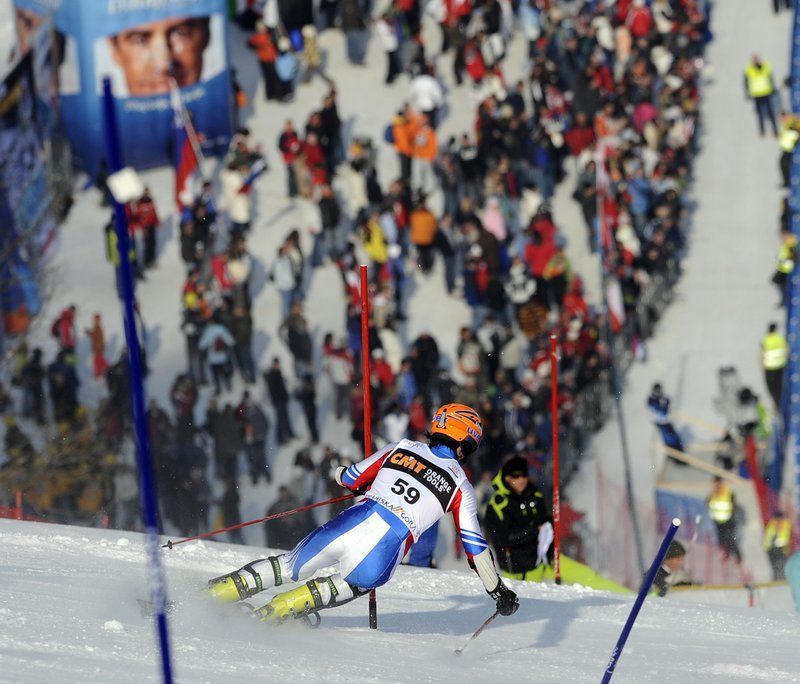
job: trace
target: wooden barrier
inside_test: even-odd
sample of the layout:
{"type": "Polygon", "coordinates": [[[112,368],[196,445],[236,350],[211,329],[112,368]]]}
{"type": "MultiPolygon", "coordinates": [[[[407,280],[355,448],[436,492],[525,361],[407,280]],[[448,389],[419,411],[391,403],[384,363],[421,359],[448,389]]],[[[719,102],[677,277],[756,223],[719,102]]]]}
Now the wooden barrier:
{"type": "Polygon", "coordinates": [[[748,480],[732,472],[708,463],[699,458],[677,450],[662,443],[662,448],[666,454],[691,466],[709,473],[723,478],[734,484],[741,485],[745,485],[750,484],[748,480]]]}

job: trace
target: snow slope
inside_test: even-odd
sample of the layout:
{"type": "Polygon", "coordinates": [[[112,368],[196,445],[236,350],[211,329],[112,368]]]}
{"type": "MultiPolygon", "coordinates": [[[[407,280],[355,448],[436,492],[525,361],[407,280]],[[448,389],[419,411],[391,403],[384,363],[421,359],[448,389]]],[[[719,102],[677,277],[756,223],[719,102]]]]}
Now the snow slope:
{"type": "MultiPolygon", "coordinates": [[[[536,681],[542,684],[599,682],[634,599],[576,587],[515,583],[522,605],[515,616],[497,619],[460,657],[453,653],[493,610],[476,576],[468,571],[438,571],[401,567],[392,581],[378,592],[379,630],[368,630],[365,598],[324,614],[322,626],[315,632],[293,624],[274,629],[207,601],[195,592],[209,579],[266,554],[264,549],[195,542],[164,552],[168,581],[168,597],[182,603],[168,621],[176,683],[240,684],[270,681],[317,682],[447,683],[536,681]]],[[[147,596],[143,535],[3,520],[0,524],[0,587],[0,683],[5,684],[50,684],[55,681],[86,684],[138,684],[161,681],[154,621],[141,615],[135,599],[147,596]]],[[[796,614],[693,605],[666,599],[647,598],[612,681],[633,683],[668,682],[715,684],[800,682],[796,651],[800,619],[796,614]]]]}

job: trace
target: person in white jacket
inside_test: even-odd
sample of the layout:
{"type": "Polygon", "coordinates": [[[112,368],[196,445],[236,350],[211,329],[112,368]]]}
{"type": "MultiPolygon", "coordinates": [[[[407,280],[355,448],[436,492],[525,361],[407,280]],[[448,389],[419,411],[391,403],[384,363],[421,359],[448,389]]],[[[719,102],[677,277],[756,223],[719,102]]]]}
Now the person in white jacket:
{"type": "Polygon", "coordinates": [[[385,327],[379,329],[378,334],[381,345],[384,352],[384,356],[392,371],[396,376],[400,371],[404,354],[403,346],[397,331],[397,326],[396,319],[392,318],[385,327]]]}
{"type": "Polygon", "coordinates": [[[527,182],[523,188],[520,202],[519,215],[519,227],[522,231],[526,231],[532,219],[537,213],[542,205],[544,200],[535,183],[531,182],[527,182]]]}
{"type": "Polygon", "coordinates": [[[399,40],[396,21],[387,13],[377,19],[375,23],[375,29],[379,44],[387,56],[387,74],[385,80],[385,84],[392,84],[397,76],[402,72],[401,45],[399,40]]]}
{"type": "Polygon", "coordinates": [[[410,102],[413,109],[428,116],[431,127],[435,129],[437,125],[438,112],[444,101],[444,93],[441,85],[435,77],[435,72],[432,65],[428,65],[427,71],[415,76],[412,80],[410,86],[410,102]]]}
{"type": "Polygon", "coordinates": [[[215,387],[215,396],[220,393],[223,384],[226,390],[231,390],[231,381],[232,369],[230,361],[230,350],[235,346],[235,341],[229,331],[222,323],[219,313],[215,312],[212,321],[204,330],[198,342],[199,349],[206,352],[206,358],[212,373],[215,387]]]}
{"type": "Polygon", "coordinates": [[[285,242],[280,248],[275,261],[273,264],[270,276],[281,296],[281,303],[282,319],[285,319],[289,314],[296,282],[292,259],[289,253],[290,247],[285,242]]]}
{"type": "Polygon", "coordinates": [[[222,188],[221,206],[227,213],[231,226],[231,231],[243,234],[249,230],[252,216],[252,203],[249,193],[239,191],[243,188],[246,178],[245,173],[233,163],[229,163],[220,173],[220,180],[222,188]]]}

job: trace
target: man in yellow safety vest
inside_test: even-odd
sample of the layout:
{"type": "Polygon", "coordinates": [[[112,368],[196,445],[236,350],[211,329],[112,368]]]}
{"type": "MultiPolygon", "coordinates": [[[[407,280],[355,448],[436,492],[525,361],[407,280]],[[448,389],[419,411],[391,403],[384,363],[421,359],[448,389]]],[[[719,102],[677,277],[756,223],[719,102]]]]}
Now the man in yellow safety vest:
{"type": "Polygon", "coordinates": [[[782,111],[780,115],[780,130],[778,142],[781,149],[780,166],[784,188],[788,188],[790,180],[791,166],[793,151],[800,137],[800,117],[798,117],[791,112],[782,111]]]}
{"type": "Polygon", "coordinates": [[[711,495],[706,499],[710,517],[716,528],[718,540],[718,544],[722,551],[726,560],[732,555],[738,565],[742,559],[737,540],[737,528],[734,515],[736,508],[734,497],[728,485],[724,483],[721,477],[715,476],[711,495]]]}
{"type": "Polygon", "coordinates": [[[754,100],[758,117],[760,134],[763,138],[765,131],[765,116],[770,121],[775,137],[778,137],[778,128],[772,103],[772,97],[775,91],[772,76],[772,71],[769,63],[761,60],[756,53],[750,63],[744,68],[746,96],[754,100]]]}
{"type": "Polygon", "coordinates": [[[776,323],[769,323],[767,334],[763,338],[761,343],[762,355],[762,365],[765,375],[765,381],[776,408],[779,409],[782,395],[784,370],[787,364],[789,356],[788,342],[783,334],[778,331],[776,323]]]}
{"type": "Polygon", "coordinates": [[[786,282],[794,270],[798,243],[797,237],[789,230],[785,228],[781,230],[781,245],[779,249],[775,272],[773,273],[772,280],[780,292],[781,298],[781,302],[780,307],[784,307],[786,302],[786,282]]]}
{"type": "Polygon", "coordinates": [[[785,568],[791,549],[792,526],[790,521],[781,510],[776,510],[766,525],[763,538],[763,548],[767,553],[772,567],[773,581],[786,580],[785,568]]]}

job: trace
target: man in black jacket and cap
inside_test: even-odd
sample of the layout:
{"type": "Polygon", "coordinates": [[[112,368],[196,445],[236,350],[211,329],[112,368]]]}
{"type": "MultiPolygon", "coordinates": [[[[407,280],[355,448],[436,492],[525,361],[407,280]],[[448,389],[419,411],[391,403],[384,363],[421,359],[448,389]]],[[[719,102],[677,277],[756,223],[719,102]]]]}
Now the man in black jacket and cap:
{"type": "Polygon", "coordinates": [[[487,508],[484,521],[485,530],[495,552],[495,556],[503,576],[516,579],[531,579],[532,571],[542,564],[550,564],[552,556],[553,529],[550,511],[541,492],[529,481],[528,464],[524,458],[515,456],[505,463],[492,481],[495,492],[487,508]]]}
{"type": "Polygon", "coordinates": [[[682,543],[677,540],[673,540],[670,545],[665,555],[664,560],[655,577],[653,584],[653,588],[657,593],[661,597],[665,596],[671,586],[684,585],[691,584],[691,582],[687,581],[682,570],[686,555],[686,551],[682,543]]]}

